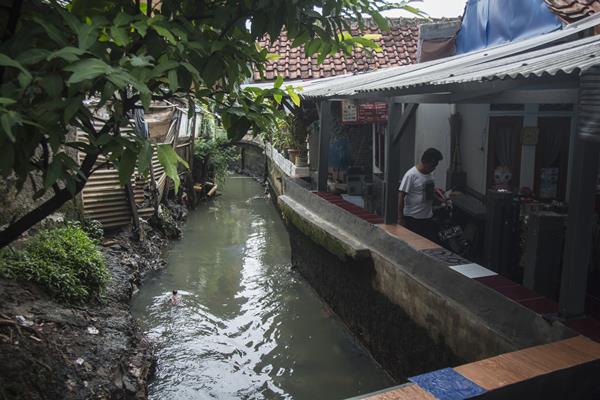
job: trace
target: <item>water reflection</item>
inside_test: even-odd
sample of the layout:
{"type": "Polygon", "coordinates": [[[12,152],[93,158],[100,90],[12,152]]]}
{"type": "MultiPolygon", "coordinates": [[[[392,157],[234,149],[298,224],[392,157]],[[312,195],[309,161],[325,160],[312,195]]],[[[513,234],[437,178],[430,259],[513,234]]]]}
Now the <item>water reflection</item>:
{"type": "Polygon", "coordinates": [[[149,387],[150,399],[171,399],[340,399],[376,390],[393,384],[389,378],[347,332],[341,323],[316,296],[307,284],[290,269],[290,253],[288,236],[270,200],[261,195],[263,189],[249,178],[230,179],[226,188],[226,195],[190,215],[182,240],[174,245],[169,253],[167,270],[150,277],[132,303],[132,309],[146,333],[158,344],[158,360],[156,378],[149,387]],[[181,299],[179,306],[172,306],[169,300],[173,289],[178,289],[181,299]]]}

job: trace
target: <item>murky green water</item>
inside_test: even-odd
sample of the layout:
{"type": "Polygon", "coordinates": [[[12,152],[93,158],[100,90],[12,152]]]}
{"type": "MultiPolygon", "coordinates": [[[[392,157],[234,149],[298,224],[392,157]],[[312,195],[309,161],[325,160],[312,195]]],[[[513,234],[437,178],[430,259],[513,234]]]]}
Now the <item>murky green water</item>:
{"type": "Polygon", "coordinates": [[[163,400],[204,399],[341,399],[376,390],[392,385],[392,381],[348,333],[338,318],[334,316],[300,276],[290,268],[290,252],[288,235],[270,200],[264,196],[262,187],[248,177],[233,177],[228,180],[224,196],[204,205],[190,215],[181,241],[175,243],[169,252],[167,269],[148,277],[132,304],[132,310],[146,333],[158,344],[158,357],[156,377],[149,387],[150,398],[163,400]],[[182,296],[180,305],[172,306],[169,301],[172,289],[178,289],[182,296]]]}

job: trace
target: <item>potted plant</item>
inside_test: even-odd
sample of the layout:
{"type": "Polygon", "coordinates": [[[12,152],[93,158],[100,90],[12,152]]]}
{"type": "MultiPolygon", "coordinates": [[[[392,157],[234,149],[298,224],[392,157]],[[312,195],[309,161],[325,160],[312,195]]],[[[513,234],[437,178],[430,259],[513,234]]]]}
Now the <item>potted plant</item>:
{"type": "Polygon", "coordinates": [[[302,149],[296,157],[295,164],[298,167],[306,167],[308,166],[308,162],[307,151],[302,149]]]}
{"type": "Polygon", "coordinates": [[[293,163],[295,164],[298,156],[300,154],[301,150],[296,148],[288,148],[287,151],[288,155],[288,159],[293,163]]]}

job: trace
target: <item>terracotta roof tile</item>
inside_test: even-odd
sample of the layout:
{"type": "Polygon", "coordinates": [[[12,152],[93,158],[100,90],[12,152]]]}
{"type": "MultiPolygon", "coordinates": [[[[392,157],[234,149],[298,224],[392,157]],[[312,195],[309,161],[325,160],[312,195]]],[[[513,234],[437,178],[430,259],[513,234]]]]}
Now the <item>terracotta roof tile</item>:
{"type": "MultiPolygon", "coordinates": [[[[381,38],[377,40],[383,51],[375,54],[373,58],[369,57],[366,52],[360,49],[355,49],[352,56],[348,57],[340,53],[333,56],[328,56],[322,64],[318,65],[316,57],[306,57],[302,46],[298,48],[291,48],[291,42],[284,31],[272,44],[267,38],[260,40],[259,44],[271,53],[280,54],[280,59],[265,64],[265,77],[261,78],[257,70],[253,73],[255,81],[268,80],[274,80],[278,75],[288,79],[308,79],[360,72],[393,66],[410,64],[416,62],[416,52],[418,41],[419,24],[426,22],[422,19],[402,18],[389,19],[390,31],[383,33],[381,38]]],[[[365,33],[381,34],[377,26],[371,25],[365,28],[365,33]]],[[[351,29],[354,35],[358,34],[358,29],[351,29]]]]}
{"type": "Polygon", "coordinates": [[[571,23],[600,11],[600,0],[545,0],[545,1],[549,8],[563,20],[568,23],[571,23]]]}

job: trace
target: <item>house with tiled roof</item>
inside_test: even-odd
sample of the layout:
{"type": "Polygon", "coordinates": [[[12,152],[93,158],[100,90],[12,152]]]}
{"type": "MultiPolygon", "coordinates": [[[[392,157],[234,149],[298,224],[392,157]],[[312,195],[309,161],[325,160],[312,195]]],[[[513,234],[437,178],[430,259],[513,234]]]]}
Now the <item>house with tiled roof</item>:
{"type": "Polygon", "coordinates": [[[596,0],[545,0],[546,3],[554,13],[560,17],[564,22],[569,23],[575,22],[583,18],[591,15],[600,11],[600,1],[596,0]]]}
{"type": "MultiPolygon", "coordinates": [[[[281,56],[278,60],[271,61],[266,64],[263,77],[258,71],[254,71],[253,78],[255,82],[275,80],[277,76],[281,76],[288,80],[303,80],[323,78],[346,74],[352,74],[390,67],[412,64],[417,61],[417,53],[419,41],[419,25],[429,21],[423,19],[411,18],[388,18],[390,28],[389,32],[382,32],[372,21],[368,20],[363,34],[377,34],[382,36],[375,41],[381,46],[382,51],[371,56],[361,49],[356,48],[350,57],[340,53],[327,57],[322,64],[318,64],[316,56],[306,57],[303,46],[294,48],[291,41],[284,32],[272,42],[268,36],[258,42],[271,53],[281,56]]],[[[355,35],[359,35],[358,27],[355,27],[351,33],[355,35]]]]}
{"type": "MultiPolygon", "coordinates": [[[[380,292],[387,303],[416,320],[431,339],[452,337],[459,324],[470,350],[491,317],[513,325],[489,324],[489,331],[498,332],[510,347],[520,348],[514,340],[520,336],[532,341],[524,346],[556,340],[548,336],[539,340],[524,331],[533,328],[549,329],[562,325],[600,342],[600,108],[600,34],[600,15],[593,15],[596,2],[589,0],[469,0],[456,39],[456,54],[449,58],[303,82],[302,106],[313,110],[317,121],[310,147],[309,179],[300,180],[272,178],[272,186],[283,193],[278,200],[294,235],[292,256],[300,268],[326,292],[342,273],[352,286],[352,276],[363,284],[380,292]],[[457,190],[452,197],[452,216],[442,212],[435,232],[420,232],[417,224],[405,226],[407,208],[399,208],[401,178],[431,146],[444,155],[433,174],[436,186],[457,190]],[[415,307],[402,292],[414,280],[434,302],[415,307]],[[441,307],[457,303],[465,308],[460,323],[441,307]],[[314,256],[301,258],[307,247],[314,256]],[[340,252],[339,242],[350,249],[340,252]],[[470,319],[480,320],[470,329],[470,319]]],[[[542,398],[598,398],[599,384],[594,380],[594,395],[589,396],[570,380],[554,376],[547,378],[558,384],[542,398]],[[552,390],[568,385],[570,389],[558,395],[552,390]]],[[[422,380],[426,398],[444,397],[456,376],[440,382],[445,369],[422,380]]],[[[527,393],[538,393],[539,380],[526,376],[530,386],[512,397],[508,391],[490,393],[490,398],[527,398],[527,393]]],[[[410,191],[418,203],[427,201],[429,181],[410,191]]],[[[454,354],[467,360],[480,358],[456,346],[454,354]]],[[[377,395],[372,399],[399,394],[395,391],[377,395]]],[[[505,351],[499,346],[492,350],[492,356],[505,351]]],[[[381,351],[389,355],[391,346],[383,345],[381,351]]],[[[409,379],[418,384],[424,376],[409,379]]],[[[430,227],[438,221],[423,221],[430,227]]],[[[515,368],[504,363],[508,372],[515,368]]]]}

